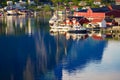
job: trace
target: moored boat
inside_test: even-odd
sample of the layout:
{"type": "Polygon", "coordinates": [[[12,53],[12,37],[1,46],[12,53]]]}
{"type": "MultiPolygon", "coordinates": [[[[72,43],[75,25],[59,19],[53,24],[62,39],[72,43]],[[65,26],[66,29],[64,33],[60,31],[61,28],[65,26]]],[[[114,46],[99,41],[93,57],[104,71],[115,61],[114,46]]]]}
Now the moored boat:
{"type": "Polygon", "coordinates": [[[52,26],[50,30],[50,32],[67,32],[71,29],[70,26],[52,26]]]}
{"type": "Polygon", "coordinates": [[[55,13],[49,21],[49,23],[50,27],[54,25],[54,24],[58,19],[57,15],[55,13]]]}
{"type": "Polygon", "coordinates": [[[68,32],[71,33],[87,33],[87,29],[79,25],[76,26],[75,24],[68,32]]]}
{"type": "Polygon", "coordinates": [[[18,12],[14,9],[10,9],[8,10],[7,11],[7,15],[16,15],[17,13],[18,12]]]}

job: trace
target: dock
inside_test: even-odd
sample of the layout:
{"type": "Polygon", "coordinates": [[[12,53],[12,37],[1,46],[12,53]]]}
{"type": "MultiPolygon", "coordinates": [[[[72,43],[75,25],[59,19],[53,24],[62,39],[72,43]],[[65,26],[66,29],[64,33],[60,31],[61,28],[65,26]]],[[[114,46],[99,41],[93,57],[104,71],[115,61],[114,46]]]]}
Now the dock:
{"type": "Polygon", "coordinates": [[[111,36],[111,37],[116,39],[120,39],[120,26],[114,26],[109,28],[103,29],[101,29],[101,32],[109,36],[111,36]]]}

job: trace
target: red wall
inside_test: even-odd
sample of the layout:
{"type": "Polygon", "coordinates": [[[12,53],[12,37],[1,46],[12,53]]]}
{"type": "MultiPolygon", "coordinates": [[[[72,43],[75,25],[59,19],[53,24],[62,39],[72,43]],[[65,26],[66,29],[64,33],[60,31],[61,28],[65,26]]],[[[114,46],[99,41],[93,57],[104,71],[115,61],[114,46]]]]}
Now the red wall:
{"type": "Polygon", "coordinates": [[[91,8],[90,10],[89,8],[87,12],[74,12],[74,16],[83,16],[87,18],[105,18],[105,13],[92,12],[91,8]]]}

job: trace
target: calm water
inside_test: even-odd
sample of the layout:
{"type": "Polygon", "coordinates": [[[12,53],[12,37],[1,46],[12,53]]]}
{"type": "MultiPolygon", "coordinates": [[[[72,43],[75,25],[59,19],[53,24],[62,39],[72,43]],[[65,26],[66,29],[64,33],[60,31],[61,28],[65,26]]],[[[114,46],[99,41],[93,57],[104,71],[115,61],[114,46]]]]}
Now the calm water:
{"type": "Polygon", "coordinates": [[[5,18],[0,18],[0,80],[120,80],[120,41],[118,40],[112,40],[96,39],[92,37],[89,37],[86,35],[82,37],[80,35],[79,38],[74,35],[70,37],[65,35],[62,35],[58,33],[54,34],[49,33],[49,27],[48,22],[49,18],[42,18],[36,17],[38,18],[19,16],[9,16],[5,18]]]}

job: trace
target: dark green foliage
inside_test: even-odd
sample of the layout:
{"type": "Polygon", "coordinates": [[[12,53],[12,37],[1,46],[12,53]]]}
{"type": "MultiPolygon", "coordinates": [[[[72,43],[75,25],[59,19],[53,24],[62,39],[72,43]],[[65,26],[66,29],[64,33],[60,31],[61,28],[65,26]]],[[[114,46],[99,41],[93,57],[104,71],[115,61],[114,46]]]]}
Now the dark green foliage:
{"type": "MultiPolygon", "coordinates": [[[[34,0],[37,5],[38,5],[45,2],[50,2],[51,4],[51,2],[56,6],[58,6],[56,5],[60,3],[64,4],[68,4],[68,2],[73,2],[74,5],[79,5],[77,4],[81,1],[85,1],[87,4],[87,5],[91,6],[95,6],[93,4],[94,0],[34,0]]],[[[101,0],[102,4],[106,4],[107,5],[115,2],[115,0],[101,0]]],[[[7,1],[9,0],[0,0],[0,4],[1,6],[5,6],[7,1]]],[[[20,1],[18,0],[12,0],[10,1],[16,2],[20,1]]],[[[27,0],[23,0],[26,1],[27,3],[27,0]]]]}

